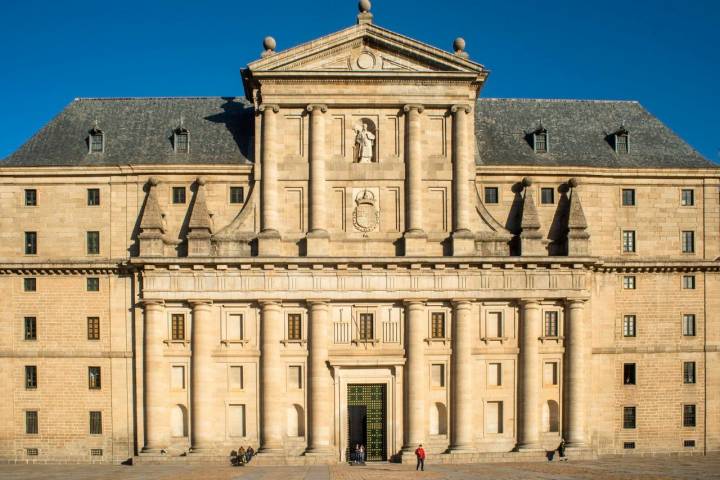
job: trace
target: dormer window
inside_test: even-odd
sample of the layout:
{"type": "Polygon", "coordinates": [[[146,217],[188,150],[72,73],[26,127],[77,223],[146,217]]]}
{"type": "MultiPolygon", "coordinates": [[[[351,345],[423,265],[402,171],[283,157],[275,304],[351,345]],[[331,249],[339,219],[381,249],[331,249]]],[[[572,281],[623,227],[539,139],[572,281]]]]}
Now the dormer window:
{"type": "Polygon", "coordinates": [[[176,129],[174,133],[174,149],[176,153],[186,154],[189,153],[189,131],[181,125],[181,126],[176,129]]]}
{"type": "Polygon", "coordinates": [[[616,153],[621,154],[629,154],[629,133],[623,126],[614,134],[614,144],[616,153]]]}
{"type": "Polygon", "coordinates": [[[103,153],[104,151],[105,141],[104,132],[96,126],[90,131],[89,140],[89,153],[103,153]]]}
{"type": "Polygon", "coordinates": [[[535,153],[547,153],[549,150],[549,139],[547,130],[541,126],[533,132],[533,144],[535,153]]]}

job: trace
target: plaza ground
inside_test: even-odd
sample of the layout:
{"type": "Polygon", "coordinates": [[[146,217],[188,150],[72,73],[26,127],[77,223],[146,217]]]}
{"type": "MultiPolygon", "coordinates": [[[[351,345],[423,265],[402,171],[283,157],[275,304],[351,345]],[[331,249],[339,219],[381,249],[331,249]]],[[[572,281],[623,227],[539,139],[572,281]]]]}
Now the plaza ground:
{"type": "Polygon", "coordinates": [[[426,472],[416,472],[412,466],[386,463],[369,464],[364,467],[352,467],[345,465],[302,467],[237,467],[201,464],[120,466],[110,465],[0,465],[0,480],[45,480],[62,479],[85,480],[230,480],[234,479],[251,480],[279,479],[286,480],[376,480],[434,479],[463,480],[475,479],[510,480],[539,479],[555,480],[580,479],[624,480],[687,479],[720,479],[720,454],[703,457],[672,456],[654,457],[604,457],[600,460],[590,461],[538,463],[514,463],[459,465],[428,465],[426,472]]]}

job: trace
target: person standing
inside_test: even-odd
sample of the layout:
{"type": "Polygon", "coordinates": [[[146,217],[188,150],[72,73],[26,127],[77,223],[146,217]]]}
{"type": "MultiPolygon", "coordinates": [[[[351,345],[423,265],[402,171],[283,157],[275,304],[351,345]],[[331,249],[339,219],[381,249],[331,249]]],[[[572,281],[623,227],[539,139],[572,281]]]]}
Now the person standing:
{"type": "Polygon", "coordinates": [[[564,439],[565,438],[561,438],[561,440],[557,450],[561,461],[567,461],[565,454],[566,443],[564,439]]]}
{"type": "Polygon", "coordinates": [[[364,445],[360,444],[359,449],[359,462],[364,465],[365,463],[365,449],[364,445]]]}
{"type": "Polygon", "coordinates": [[[419,470],[424,471],[424,463],[426,455],[422,445],[421,443],[418,448],[415,450],[415,454],[417,459],[416,472],[419,468],[419,470]]]}

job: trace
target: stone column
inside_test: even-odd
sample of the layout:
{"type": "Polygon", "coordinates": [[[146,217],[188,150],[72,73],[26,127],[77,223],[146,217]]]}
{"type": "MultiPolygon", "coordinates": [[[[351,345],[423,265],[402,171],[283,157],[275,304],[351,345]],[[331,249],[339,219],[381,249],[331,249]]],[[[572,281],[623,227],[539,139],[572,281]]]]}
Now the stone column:
{"type": "Polygon", "coordinates": [[[424,357],[424,342],[427,332],[427,320],[424,300],[407,300],[405,304],[405,341],[406,359],[405,370],[406,402],[405,415],[406,423],[404,452],[412,454],[419,444],[425,442],[425,425],[426,421],[425,408],[425,401],[427,393],[426,380],[428,373],[424,357]]]}
{"type": "Polygon", "coordinates": [[[405,105],[404,110],[406,117],[405,165],[406,169],[405,190],[406,212],[404,242],[405,246],[405,255],[419,255],[424,253],[424,247],[427,240],[427,236],[422,227],[422,218],[424,214],[422,207],[422,197],[423,193],[422,182],[422,148],[421,115],[425,108],[420,105],[405,105]]]}
{"type": "Polygon", "coordinates": [[[310,306],[310,353],[309,370],[310,430],[310,440],[308,444],[308,452],[315,454],[331,454],[333,450],[333,380],[327,364],[328,359],[329,307],[327,300],[313,300],[308,302],[310,306]]]}
{"type": "Polygon", "coordinates": [[[586,339],[587,332],[584,311],[585,299],[568,299],[566,307],[565,335],[566,341],[565,374],[564,380],[566,413],[565,420],[564,436],[568,447],[582,447],[586,445],[586,389],[588,377],[587,368],[590,362],[586,339]]]}
{"type": "Polygon", "coordinates": [[[540,400],[541,377],[539,351],[539,339],[541,335],[541,309],[538,300],[534,299],[521,300],[521,338],[519,363],[520,373],[520,394],[519,399],[521,406],[519,410],[520,417],[518,423],[518,445],[521,450],[535,450],[541,448],[540,439],[540,413],[541,409],[540,400]]]}
{"type": "Polygon", "coordinates": [[[200,300],[193,300],[189,302],[192,307],[192,347],[191,402],[192,448],[193,452],[202,451],[211,451],[213,439],[217,432],[212,420],[215,411],[218,407],[213,390],[216,380],[213,375],[214,363],[212,356],[213,349],[219,342],[219,336],[215,335],[215,326],[211,314],[212,301],[200,300]]]}
{"type": "Polygon", "coordinates": [[[472,110],[469,105],[456,105],[451,108],[453,116],[453,217],[452,251],[454,256],[474,254],[475,244],[474,236],[470,229],[470,209],[473,204],[473,193],[471,189],[471,169],[474,165],[474,148],[470,148],[475,135],[468,130],[471,118],[470,114],[472,110]]]}
{"type": "Polygon", "coordinates": [[[167,404],[167,397],[169,390],[169,374],[164,356],[164,342],[167,338],[167,320],[163,301],[155,300],[144,300],[144,361],[145,441],[143,452],[158,453],[169,446],[170,434],[169,428],[170,422],[167,404]]]}
{"type": "Polygon", "coordinates": [[[473,442],[474,424],[473,419],[474,415],[473,394],[473,366],[471,349],[472,345],[472,335],[471,331],[472,319],[472,303],[468,300],[455,300],[453,304],[452,368],[451,372],[453,408],[450,413],[452,418],[452,431],[451,452],[470,452],[474,451],[473,442]]]}
{"type": "Polygon", "coordinates": [[[325,114],[327,110],[327,105],[310,105],[306,108],[310,113],[310,182],[309,186],[310,194],[310,230],[307,236],[307,256],[327,255],[328,241],[329,237],[326,227],[326,213],[325,168],[326,156],[325,145],[326,141],[325,134],[325,114]]]}
{"type": "Polygon", "coordinates": [[[283,334],[283,318],[281,306],[279,301],[267,300],[261,302],[261,369],[260,373],[261,397],[261,408],[260,453],[281,453],[283,449],[283,427],[285,423],[285,418],[283,406],[282,368],[280,344],[283,334]]]}
{"type": "Polygon", "coordinates": [[[280,110],[279,105],[269,105],[263,104],[258,108],[262,115],[262,147],[261,180],[261,231],[258,238],[259,242],[258,248],[260,255],[279,255],[280,240],[279,227],[279,217],[280,207],[278,199],[278,156],[276,144],[280,143],[277,134],[277,117],[280,110]]]}

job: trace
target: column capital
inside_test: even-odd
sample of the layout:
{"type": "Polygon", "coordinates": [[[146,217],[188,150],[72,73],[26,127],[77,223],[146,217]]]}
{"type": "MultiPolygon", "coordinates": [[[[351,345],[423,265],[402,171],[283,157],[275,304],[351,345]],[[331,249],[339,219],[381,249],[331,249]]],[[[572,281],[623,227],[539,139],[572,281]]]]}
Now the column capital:
{"type": "Polygon", "coordinates": [[[264,308],[273,307],[278,307],[278,308],[282,305],[282,301],[281,300],[271,299],[260,299],[256,301],[264,308]]]}
{"type": "Polygon", "coordinates": [[[408,113],[412,111],[412,110],[416,110],[419,114],[424,112],[424,106],[420,104],[408,104],[403,107],[403,112],[408,113]]]}
{"type": "Polygon", "coordinates": [[[427,301],[427,299],[405,299],[404,301],[403,299],[403,304],[407,307],[421,306],[425,306],[425,304],[427,301]]]}
{"type": "Polygon", "coordinates": [[[329,110],[326,104],[309,104],[306,108],[307,111],[313,113],[325,113],[329,110]]]}
{"type": "Polygon", "coordinates": [[[534,308],[539,308],[540,306],[539,304],[542,299],[536,298],[522,298],[518,300],[518,302],[521,306],[527,309],[534,308]]]}
{"type": "Polygon", "coordinates": [[[582,308],[584,305],[588,300],[589,299],[585,298],[578,297],[576,298],[569,298],[565,299],[565,301],[566,305],[570,308],[582,308]]]}
{"type": "Polygon", "coordinates": [[[306,303],[312,307],[323,306],[328,306],[330,299],[322,298],[318,299],[308,299],[307,298],[306,303]]]}
{"type": "Polygon", "coordinates": [[[279,113],[281,107],[277,104],[262,104],[258,107],[258,111],[263,112],[271,110],[275,113],[279,113]]]}
{"type": "Polygon", "coordinates": [[[187,300],[187,302],[193,309],[198,308],[205,306],[210,307],[213,303],[213,301],[208,299],[191,299],[187,300]]]}
{"type": "Polygon", "coordinates": [[[145,308],[153,307],[157,307],[164,306],[166,302],[162,299],[140,299],[142,300],[138,301],[138,305],[145,308]]]}
{"type": "Polygon", "coordinates": [[[452,304],[454,308],[460,309],[464,309],[471,308],[472,304],[475,300],[476,299],[451,299],[451,304],[452,304]]]}
{"type": "Polygon", "coordinates": [[[450,110],[454,114],[455,114],[459,112],[463,112],[467,114],[471,113],[472,110],[472,106],[468,104],[457,104],[452,106],[450,110]]]}

